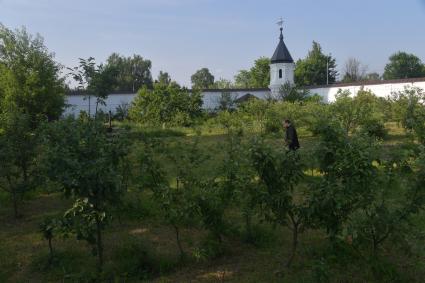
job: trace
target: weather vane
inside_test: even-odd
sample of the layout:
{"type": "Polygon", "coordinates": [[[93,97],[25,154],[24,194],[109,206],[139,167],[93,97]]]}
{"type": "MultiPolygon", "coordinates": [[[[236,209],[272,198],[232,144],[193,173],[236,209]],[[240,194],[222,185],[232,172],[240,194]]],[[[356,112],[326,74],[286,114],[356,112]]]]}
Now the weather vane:
{"type": "Polygon", "coordinates": [[[278,26],[282,29],[283,28],[283,24],[284,22],[281,16],[277,23],[278,26]]]}

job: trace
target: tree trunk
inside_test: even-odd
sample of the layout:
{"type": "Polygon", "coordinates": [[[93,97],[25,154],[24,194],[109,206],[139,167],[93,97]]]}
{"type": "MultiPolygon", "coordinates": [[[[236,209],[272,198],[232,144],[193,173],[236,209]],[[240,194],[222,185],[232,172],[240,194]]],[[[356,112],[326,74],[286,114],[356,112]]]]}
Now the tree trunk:
{"type": "Polygon", "coordinates": [[[249,212],[245,212],[245,216],[246,230],[248,240],[251,241],[252,239],[252,220],[251,213],[249,212]]]}
{"type": "Polygon", "coordinates": [[[19,218],[18,205],[18,198],[16,190],[12,188],[11,190],[12,192],[12,198],[14,214],[15,219],[18,219],[19,218]]]}
{"type": "Polygon", "coordinates": [[[294,258],[296,254],[296,251],[298,243],[298,239],[299,225],[298,223],[294,223],[293,228],[293,234],[292,247],[291,254],[287,262],[286,266],[288,269],[291,265],[294,258]]]}
{"type": "Polygon", "coordinates": [[[98,216],[96,216],[96,227],[97,237],[96,242],[97,246],[98,264],[98,272],[101,273],[103,269],[103,248],[102,237],[101,224],[100,220],[98,216]]]}
{"type": "Polygon", "coordinates": [[[180,234],[179,227],[177,225],[173,225],[175,230],[176,240],[177,244],[180,254],[180,258],[182,261],[185,257],[185,253],[182,247],[180,239],[180,234]]]}
{"type": "Polygon", "coordinates": [[[53,260],[54,251],[53,250],[52,242],[52,238],[50,238],[48,239],[49,253],[49,264],[51,264],[53,260]]]}

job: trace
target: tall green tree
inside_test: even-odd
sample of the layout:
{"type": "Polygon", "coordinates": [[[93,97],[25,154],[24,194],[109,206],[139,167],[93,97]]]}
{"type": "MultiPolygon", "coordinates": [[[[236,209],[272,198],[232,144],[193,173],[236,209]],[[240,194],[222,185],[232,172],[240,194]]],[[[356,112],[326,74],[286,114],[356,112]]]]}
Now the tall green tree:
{"type": "Polygon", "coordinates": [[[235,77],[235,83],[237,87],[244,88],[268,88],[270,81],[270,59],[266,57],[261,57],[254,61],[254,66],[251,67],[250,70],[240,70],[235,77]]]}
{"type": "Polygon", "coordinates": [[[251,77],[251,87],[256,88],[267,88],[270,82],[270,59],[266,57],[260,57],[259,59],[255,60],[254,65],[250,70],[251,77]]]}
{"type": "Polygon", "coordinates": [[[250,88],[251,86],[251,73],[247,70],[240,70],[237,75],[236,74],[234,78],[235,80],[235,85],[240,88],[250,88]]]}
{"type": "Polygon", "coordinates": [[[295,83],[300,86],[323,85],[327,83],[327,72],[328,74],[328,83],[334,83],[338,74],[336,70],[336,60],[330,55],[325,55],[322,51],[320,44],[314,41],[313,42],[312,48],[305,59],[301,59],[296,62],[296,66],[294,75],[295,83]]]}
{"type": "Polygon", "coordinates": [[[421,61],[418,57],[413,54],[409,54],[401,51],[394,54],[389,57],[389,63],[385,66],[385,70],[383,76],[384,80],[397,79],[412,78],[421,77],[425,76],[425,68],[421,61]]]}
{"type": "Polygon", "coordinates": [[[31,36],[24,28],[22,29],[13,31],[0,24],[0,107],[4,111],[11,107],[29,115],[33,125],[36,126],[36,121],[42,119],[47,119],[51,120],[59,118],[63,111],[65,105],[64,88],[64,80],[60,76],[61,65],[54,61],[54,55],[48,51],[41,36],[31,36]]]}
{"type": "Polygon", "coordinates": [[[208,68],[203,68],[197,71],[191,76],[192,88],[201,89],[207,89],[213,86],[214,82],[214,77],[210,72],[208,68]]]}
{"type": "Polygon", "coordinates": [[[170,75],[166,72],[160,71],[158,77],[157,82],[161,84],[168,85],[171,83],[171,79],[170,75]]]}
{"type": "Polygon", "coordinates": [[[151,88],[153,83],[152,79],[151,70],[152,64],[150,60],[146,59],[139,55],[135,55],[127,57],[121,55],[117,53],[112,53],[108,58],[106,64],[106,68],[113,68],[117,70],[116,79],[117,82],[113,90],[120,91],[130,91],[137,92],[141,87],[145,86],[151,88]]]}

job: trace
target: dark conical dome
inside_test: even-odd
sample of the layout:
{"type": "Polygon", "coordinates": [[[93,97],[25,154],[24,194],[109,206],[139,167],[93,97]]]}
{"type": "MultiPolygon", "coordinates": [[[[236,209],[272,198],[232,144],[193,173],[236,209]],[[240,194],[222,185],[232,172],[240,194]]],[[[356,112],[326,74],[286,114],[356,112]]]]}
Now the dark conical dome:
{"type": "Polygon", "coordinates": [[[293,63],[294,61],[291,56],[283,40],[282,27],[280,30],[280,40],[278,45],[271,59],[271,63],[293,63]]]}

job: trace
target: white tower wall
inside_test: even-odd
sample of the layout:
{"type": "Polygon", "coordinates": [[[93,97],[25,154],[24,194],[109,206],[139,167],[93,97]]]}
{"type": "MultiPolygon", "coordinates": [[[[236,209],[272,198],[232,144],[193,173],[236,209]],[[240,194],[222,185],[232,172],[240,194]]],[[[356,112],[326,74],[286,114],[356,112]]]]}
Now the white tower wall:
{"type": "Polygon", "coordinates": [[[294,76],[295,64],[293,63],[274,63],[270,64],[270,83],[269,87],[271,91],[271,95],[276,98],[279,94],[279,91],[282,85],[288,83],[292,85],[294,84],[294,76]],[[280,78],[280,71],[281,70],[282,75],[280,78]]]}

